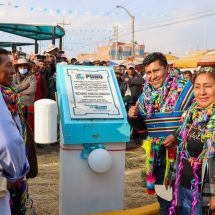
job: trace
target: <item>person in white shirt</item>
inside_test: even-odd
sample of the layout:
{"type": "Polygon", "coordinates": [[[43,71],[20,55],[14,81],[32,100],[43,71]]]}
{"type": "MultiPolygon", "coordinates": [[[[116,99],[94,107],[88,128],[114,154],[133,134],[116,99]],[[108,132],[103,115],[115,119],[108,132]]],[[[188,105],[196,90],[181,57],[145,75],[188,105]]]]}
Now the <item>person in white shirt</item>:
{"type": "MultiPolygon", "coordinates": [[[[12,63],[10,59],[6,50],[0,48],[0,108],[1,112],[0,117],[0,159],[1,173],[3,177],[7,179],[8,186],[15,184],[23,179],[29,170],[29,164],[26,155],[26,150],[23,139],[22,134],[22,130],[20,118],[21,108],[19,101],[19,96],[16,92],[15,88],[12,82],[15,71],[12,63]]],[[[0,215],[9,215],[11,214],[9,202],[9,193],[0,198],[0,215]]]]}

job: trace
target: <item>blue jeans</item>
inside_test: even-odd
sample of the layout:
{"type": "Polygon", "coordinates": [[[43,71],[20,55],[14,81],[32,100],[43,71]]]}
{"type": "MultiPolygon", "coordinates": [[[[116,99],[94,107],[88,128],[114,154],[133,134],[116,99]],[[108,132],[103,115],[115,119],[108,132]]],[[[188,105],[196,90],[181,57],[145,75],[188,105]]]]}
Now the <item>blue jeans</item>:
{"type": "MultiPolygon", "coordinates": [[[[164,199],[157,195],[157,199],[159,203],[160,207],[160,214],[163,215],[169,215],[169,208],[171,205],[171,201],[168,201],[164,199]]],[[[156,179],[156,184],[160,184],[162,185],[164,181],[165,168],[164,166],[161,166],[157,167],[155,171],[156,179]]]]}
{"type": "MultiPolygon", "coordinates": [[[[191,213],[193,197],[193,195],[192,197],[193,191],[185,188],[181,186],[179,186],[179,193],[181,205],[181,214],[186,215],[190,215],[191,213]]],[[[201,194],[199,193],[197,193],[197,202],[195,206],[195,215],[201,215],[202,213],[201,196],[201,194]]]]}
{"type": "Polygon", "coordinates": [[[169,208],[171,205],[171,201],[168,201],[164,199],[159,196],[157,196],[157,199],[159,203],[160,207],[160,214],[163,215],[169,215],[169,208]]]}

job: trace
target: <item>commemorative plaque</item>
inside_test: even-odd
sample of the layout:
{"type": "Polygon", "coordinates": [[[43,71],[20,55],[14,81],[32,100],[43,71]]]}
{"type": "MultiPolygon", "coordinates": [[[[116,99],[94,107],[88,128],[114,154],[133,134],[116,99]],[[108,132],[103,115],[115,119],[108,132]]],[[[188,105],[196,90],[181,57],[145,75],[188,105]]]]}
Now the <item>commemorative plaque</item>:
{"type": "Polygon", "coordinates": [[[103,69],[95,67],[81,67],[76,69],[70,68],[65,68],[66,71],[64,72],[69,103],[71,118],[78,119],[106,119],[123,118],[123,116],[121,108],[113,78],[113,74],[108,67],[103,69]]]}

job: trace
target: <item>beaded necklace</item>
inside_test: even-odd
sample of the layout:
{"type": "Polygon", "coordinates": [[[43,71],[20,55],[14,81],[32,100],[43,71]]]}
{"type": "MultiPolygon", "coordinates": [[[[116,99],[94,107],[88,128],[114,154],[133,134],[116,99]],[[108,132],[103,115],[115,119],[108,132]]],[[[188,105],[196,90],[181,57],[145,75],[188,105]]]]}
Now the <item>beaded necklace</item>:
{"type": "Polygon", "coordinates": [[[191,215],[195,215],[195,206],[197,202],[197,194],[199,191],[199,178],[197,174],[198,169],[201,167],[203,160],[207,161],[210,156],[214,156],[215,150],[214,152],[215,144],[215,102],[207,108],[203,109],[199,108],[197,102],[193,103],[185,116],[183,125],[182,125],[180,134],[182,138],[179,147],[180,159],[178,167],[178,173],[176,181],[174,187],[175,187],[174,192],[172,204],[170,208],[169,214],[171,215],[175,214],[175,208],[177,204],[178,184],[179,184],[183,168],[183,159],[187,159],[191,166],[194,176],[193,184],[191,183],[194,187],[192,207],[191,211],[191,215]],[[188,147],[188,137],[191,130],[194,126],[198,127],[204,124],[206,124],[206,128],[201,130],[201,140],[203,143],[203,148],[201,152],[197,158],[191,157],[187,149],[188,147]],[[208,153],[210,150],[210,154],[208,153]]]}
{"type": "Polygon", "coordinates": [[[188,81],[182,78],[181,78],[177,71],[175,69],[171,68],[168,72],[167,76],[164,83],[160,89],[156,90],[147,82],[144,85],[143,92],[142,96],[144,101],[144,110],[145,114],[149,115],[153,113],[164,112],[170,112],[170,113],[174,111],[175,105],[179,96],[179,95],[183,88],[184,84],[184,83],[188,81]]]}
{"type": "MultiPolygon", "coordinates": [[[[152,113],[172,113],[174,110],[178,99],[187,81],[180,76],[178,72],[174,68],[170,68],[164,83],[160,89],[156,90],[147,82],[145,84],[143,90],[142,97],[144,105],[141,105],[141,110],[146,114],[146,118],[150,118],[152,113]]],[[[162,147],[162,144],[166,137],[161,137],[153,138],[149,137],[144,141],[143,147],[146,152],[146,172],[147,176],[146,177],[147,193],[151,195],[155,193],[154,187],[156,178],[153,173],[154,166],[159,166],[161,162],[161,158],[160,155],[162,147]]],[[[165,177],[167,176],[171,165],[175,159],[176,147],[166,149],[166,162],[165,177]]]]}

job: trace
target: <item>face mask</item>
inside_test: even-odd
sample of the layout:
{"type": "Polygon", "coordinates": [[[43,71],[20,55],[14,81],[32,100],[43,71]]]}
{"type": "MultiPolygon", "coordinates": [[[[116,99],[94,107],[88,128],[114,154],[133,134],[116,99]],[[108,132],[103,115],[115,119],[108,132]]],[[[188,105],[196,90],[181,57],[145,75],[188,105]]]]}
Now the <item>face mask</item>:
{"type": "Polygon", "coordinates": [[[26,75],[24,74],[28,73],[28,69],[24,69],[20,68],[18,69],[20,74],[22,75],[26,75]]]}

